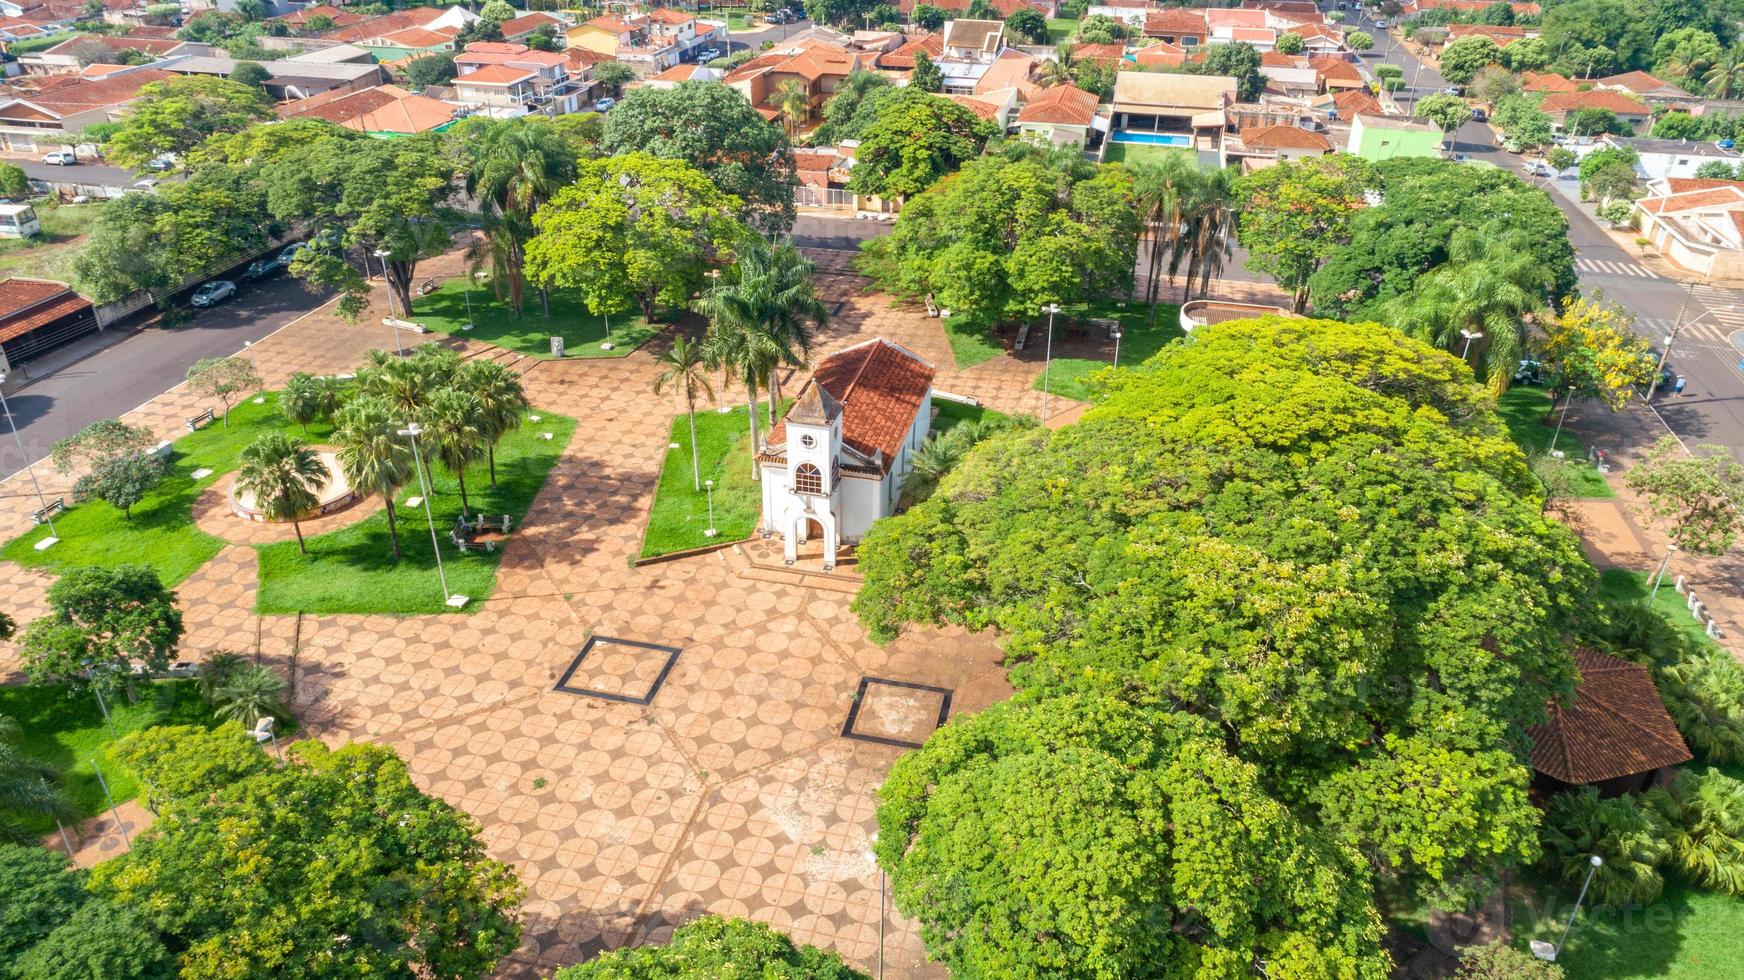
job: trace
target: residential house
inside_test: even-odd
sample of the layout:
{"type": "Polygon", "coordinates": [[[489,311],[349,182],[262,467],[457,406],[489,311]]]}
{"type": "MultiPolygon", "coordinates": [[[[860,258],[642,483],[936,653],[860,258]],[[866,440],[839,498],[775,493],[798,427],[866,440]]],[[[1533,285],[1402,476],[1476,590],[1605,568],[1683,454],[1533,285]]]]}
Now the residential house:
{"type": "Polygon", "coordinates": [[[0,17],[0,45],[6,45],[14,42],[47,38],[59,29],[16,17],[0,17]]]}
{"type": "Polygon", "coordinates": [[[1015,48],[1006,48],[980,76],[975,83],[973,94],[979,97],[987,97],[995,93],[1015,88],[1024,100],[1040,92],[1042,88],[1031,80],[1041,60],[1015,48]]]}
{"type": "Polygon", "coordinates": [[[147,84],[177,77],[170,72],[147,66],[121,68],[98,79],[81,79],[76,76],[64,76],[64,80],[42,79],[42,88],[31,92],[17,82],[0,88],[0,150],[18,153],[35,153],[46,148],[64,148],[68,138],[101,123],[120,121],[129,104],[139,97],[139,90],[147,84]]]}
{"type": "Polygon", "coordinates": [[[550,14],[541,12],[533,12],[504,21],[499,25],[505,42],[516,43],[523,42],[541,28],[549,27],[556,36],[561,37],[567,26],[566,22],[550,14]]]}
{"type": "Polygon", "coordinates": [[[1211,35],[1205,12],[1180,9],[1168,9],[1149,12],[1144,21],[1143,35],[1184,48],[1192,48],[1209,43],[1211,35]]]}
{"type": "Polygon", "coordinates": [[[1553,126],[1560,129],[1565,125],[1569,115],[1583,109],[1596,108],[1610,111],[1621,121],[1632,128],[1638,128],[1650,119],[1651,111],[1647,105],[1616,91],[1594,89],[1569,93],[1551,93],[1544,96],[1539,106],[1552,118],[1553,126]]]}
{"type": "Polygon", "coordinates": [[[786,563],[798,561],[800,547],[821,540],[824,571],[833,570],[840,546],[860,540],[876,521],[894,513],[915,452],[921,448],[930,430],[933,365],[910,350],[883,339],[873,339],[821,359],[781,421],[775,424],[755,457],[761,465],[763,533],[782,536],[786,563]]]}
{"type": "Polygon", "coordinates": [[[992,123],[1002,131],[1008,129],[1017,108],[1016,94],[1014,89],[1004,89],[1002,93],[1003,99],[999,101],[974,95],[946,94],[945,98],[967,109],[979,118],[992,123]]]}
{"type": "Polygon", "coordinates": [[[935,62],[943,55],[943,36],[936,33],[928,33],[910,39],[890,51],[874,55],[876,67],[881,71],[899,78],[905,77],[914,70],[916,54],[924,53],[935,62]]]}
{"type": "Polygon", "coordinates": [[[1107,120],[1098,117],[1098,100],[1095,95],[1067,83],[1046,89],[1022,108],[1017,117],[1020,138],[1054,146],[1070,145],[1082,149],[1090,143],[1092,134],[1107,130],[1107,120]]]}
{"type": "Polygon", "coordinates": [[[1333,152],[1332,142],[1323,134],[1290,124],[1274,124],[1241,128],[1233,140],[1225,139],[1220,146],[1224,163],[1240,162],[1245,172],[1273,165],[1280,162],[1327,155],[1333,152]]]}
{"type": "Polygon", "coordinates": [[[1237,83],[1232,77],[1124,71],[1117,73],[1112,110],[1115,130],[1148,133],[1187,134],[1195,145],[1201,136],[1214,139],[1225,123],[1224,111],[1235,102],[1237,83]]]}
{"type": "Polygon", "coordinates": [[[1666,260],[1684,270],[1706,278],[1744,278],[1744,181],[1664,177],[1649,181],[1647,195],[1633,202],[1643,238],[1647,238],[1666,260]]]}
{"type": "Polygon", "coordinates": [[[1119,43],[1107,44],[1082,44],[1071,45],[1070,52],[1073,60],[1080,63],[1101,65],[1110,68],[1118,69],[1124,66],[1125,58],[1125,46],[1119,43]]]}
{"type": "Polygon", "coordinates": [[[1667,711],[1648,668],[1596,650],[1579,648],[1572,653],[1578,676],[1572,698],[1551,698],[1546,706],[1545,721],[1526,730],[1531,743],[1530,764],[1537,776],[1535,788],[1549,793],[1589,785],[1608,797],[1646,790],[1671,778],[1674,767],[1691,760],[1692,755],[1667,711]]]}
{"type": "Polygon", "coordinates": [[[1309,62],[1319,76],[1319,84],[1322,91],[1330,92],[1344,90],[1368,90],[1368,81],[1355,65],[1341,57],[1322,55],[1310,57],[1309,62]]]}
{"type": "Polygon", "coordinates": [[[1205,50],[1204,45],[1191,49],[1166,41],[1158,41],[1137,49],[1132,58],[1135,64],[1141,68],[1154,70],[1180,68],[1190,60],[1196,60],[1195,56],[1189,52],[1201,52],[1205,50]]]}
{"type": "Polygon", "coordinates": [[[1445,39],[1448,44],[1465,37],[1472,36],[1487,37],[1500,47],[1504,48],[1517,41],[1541,36],[1538,27],[1506,26],[1479,24],[1450,24],[1445,29],[1445,39]]]}
{"type": "Polygon", "coordinates": [[[383,38],[404,31],[414,29],[445,33],[451,38],[479,18],[459,5],[446,8],[418,7],[395,11],[348,24],[322,36],[322,40],[381,48],[383,38]]]}
{"type": "Polygon", "coordinates": [[[533,69],[502,64],[490,64],[475,67],[454,79],[455,100],[473,109],[475,113],[496,118],[508,118],[537,112],[536,102],[539,98],[538,73],[533,69]]]}
{"type": "Polygon", "coordinates": [[[99,330],[93,305],[64,283],[48,280],[20,278],[8,278],[0,282],[0,371],[6,371],[99,330]]]}
{"type": "Polygon", "coordinates": [[[1316,102],[1317,106],[1324,109],[1330,118],[1342,120],[1354,120],[1358,114],[1383,115],[1386,111],[1382,104],[1374,95],[1362,90],[1339,90],[1328,94],[1316,102]]]}
{"type": "Polygon", "coordinates": [[[644,80],[643,87],[658,89],[672,89],[684,82],[694,81],[703,82],[715,82],[722,79],[724,73],[701,63],[682,63],[644,80]]]}
{"type": "Polygon", "coordinates": [[[1441,157],[1444,134],[1440,126],[1419,117],[1379,115],[1358,112],[1352,119],[1347,152],[1371,161],[1379,161],[1402,157],[1441,157]]]}
{"type": "Polygon", "coordinates": [[[1147,18],[1154,10],[1149,0],[1102,0],[1085,8],[1084,17],[1105,16],[1123,23],[1135,30],[1141,30],[1147,18]]]}
{"type": "MultiPolygon", "coordinates": [[[[1022,8],[1034,9],[1049,18],[1058,17],[1059,11],[1056,0],[990,0],[991,5],[1003,21],[1022,8]]],[[[920,3],[928,3],[945,11],[949,15],[966,17],[972,0],[898,0],[898,11],[909,21],[914,8],[920,3]]]]}
{"type": "Polygon", "coordinates": [[[1304,40],[1303,52],[1311,56],[1318,55],[1342,57],[1346,50],[1343,32],[1334,26],[1320,23],[1307,23],[1290,27],[1281,33],[1296,33],[1304,40]]]}
{"type": "Polygon", "coordinates": [[[1580,84],[1561,74],[1526,71],[1521,74],[1522,88],[1524,92],[1541,94],[1562,93],[1572,93],[1580,90],[1580,84]]]}
{"type": "Polygon", "coordinates": [[[1648,181],[1670,178],[1693,178],[1705,163],[1721,163],[1734,168],[1744,163],[1744,154],[1735,148],[1722,147],[1711,141],[1698,141],[1624,137],[1606,135],[1599,138],[1598,145],[1633,150],[1637,156],[1637,172],[1648,181]]]}
{"type": "Polygon", "coordinates": [[[724,22],[704,21],[676,9],[662,8],[647,14],[629,12],[603,15],[570,27],[566,35],[568,46],[586,48],[631,65],[646,76],[656,74],[682,61],[695,60],[700,51],[713,47],[725,48],[727,27],[724,22]]]}
{"type": "Polygon", "coordinates": [[[175,54],[207,54],[211,50],[207,45],[171,39],[151,38],[138,38],[106,35],[78,34],[49,48],[18,55],[17,63],[24,74],[49,74],[77,72],[81,67],[78,54],[92,44],[100,45],[115,53],[115,58],[105,60],[109,63],[120,63],[125,51],[155,59],[175,54]]]}
{"type": "MultiPolygon", "coordinates": [[[[281,59],[257,63],[269,74],[261,86],[277,101],[297,100],[335,90],[354,91],[375,87],[387,80],[383,69],[373,62],[363,63],[342,62],[332,63],[281,59]]],[[[170,57],[157,62],[155,66],[179,75],[206,75],[229,78],[242,63],[225,55],[170,57]]]]}
{"type": "Polygon", "coordinates": [[[942,37],[942,52],[936,63],[943,78],[943,93],[973,94],[981,78],[1005,50],[1004,27],[1003,22],[960,19],[946,22],[942,37]]]}
{"type": "Polygon", "coordinates": [[[397,86],[386,85],[357,92],[332,92],[280,106],[280,118],[313,118],[320,119],[379,138],[396,138],[419,133],[443,131],[451,127],[460,115],[459,106],[426,96],[411,93],[397,86]]]}
{"type": "Polygon", "coordinates": [[[1677,86],[1659,79],[1643,71],[1633,71],[1621,74],[1593,80],[1592,87],[1597,90],[1618,92],[1651,105],[1671,104],[1683,107],[1701,104],[1706,100],[1690,93],[1677,86]]]}
{"type": "Polygon", "coordinates": [[[1274,50],[1261,53],[1260,74],[1267,79],[1266,90],[1284,94],[1313,94],[1322,91],[1321,75],[1313,66],[1308,58],[1300,55],[1287,55],[1274,50]]]}
{"type": "Polygon", "coordinates": [[[369,39],[356,42],[359,46],[369,49],[376,59],[383,64],[405,63],[420,57],[457,51],[459,28],[443,27],[432,29],[414,27],[392,32],[369,39]]]}
{"type": "MultiPolygon", "coordinates": [[[[1434,9],[1444,9],[1461,13],[1472,14],[1483,13],[1495,4],[1498,0],[1407,0],[1403,5],[1403,12],[1407,16],[1434,9]]],[[[1520,0],[1510,0],[1508,5],[1517,17],[1536,18],[1543,12],[1539,4],[1520,0]]]]}
{"type": "Polygon", "coordinates": [[[1270,26],[1266,10],[1225,9],[1213,8],[1205,11],[1205,16],[1210,32],[1210,41],[1214,43],[1246,42],[1261,52],[1273,49],[1279,31],[1270,26]]]}
{"type": "Polygon", "coordinates": [[[584,72],[580,78],[570,72],[568,53],[536,51],[523,44],[504,42],[473,42],[456,58],[457,76],[455,83],[458,100],[469,105],[489,106],[493,115],[532,113],[553,116],[578,111],[591,101],[594,84],[584,72]],[[503,68],[530,73],[530,78],[510,80],[507,72],[491,72],[481,78],[471,78],[472,74],[484,68],[503,68]]]}
{"type": "Polygon", "coordinates": [[[348,27],[367,21],[370,17],[328,4],[318,4],[312,6],[302,7],[269,19],[273,21],[285,24],[294,30],[301,31],[306,29],[308,22],[315,17],[324,17],[331,21],[334,29],[348,27]]]}
{"type": "Polygon", "coordinates": [[[817,118],[822,106],[852,72],[869,68],[871,59],[866,55],[814,42],[799,45],[779,47],[747,62],[728,73],[721,79],[722,83],[739,90],[756,109],[767,118],[775,121],[780,113],[773,101],[785,82],[797,82],[806,92],[808,110],[804,126],[817,118]]]}

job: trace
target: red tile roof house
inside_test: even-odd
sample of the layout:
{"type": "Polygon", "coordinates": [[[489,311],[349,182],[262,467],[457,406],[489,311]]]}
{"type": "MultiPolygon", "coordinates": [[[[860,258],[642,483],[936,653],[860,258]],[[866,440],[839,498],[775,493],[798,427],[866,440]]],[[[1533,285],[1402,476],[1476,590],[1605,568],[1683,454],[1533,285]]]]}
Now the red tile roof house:
{"type": "MultiPolygon", "coordinates": [[[[586,78],[577,78],[571,73],[568,53],[536,51],[523,44],[507,42],[473,42],[455,58],[458,76],[455,81],[457,90],[463,90],[461,101],[467,102],[463,84],[472,73],[487,68],[506,68],[530,72],[532,97],[519,103],[529,112],[554,116],[583,110],[591,101],[591,91],[595,84],[586,78]]],[[[498,105],[496,87],[487,90],[474,86],[476,91],[491,95],[492,99],[482,104],[498,105]]]]}
{"type": "Polygon", "coordinates": [[[16,367],[99,329],[92,304],[63,283],[47,280],[10,278],[0,282],[0,367],[16,367]]]}
{"type": "Polygon", "coordinates": [[[1554,126],[1560,129],[1566,125],[1569,114],[1587,108],[1596,108],[1612,111],[1624,124],[1637,129],[1651,118],[1651,111],[1647,105],[1615,91],[1588,90],[1569,93],[1551,93],[1544,96],[1540,106],[1551,118],[1554,126]]]}
{"type": "Polygon", "coordinates": [[[1326,155],[1334,151],[1330,142],[1323,134],[1308,131],[1292,125],[1280,124],[1241,128],[1236,141],[1224,140],[1221,148],[1227,160],[1240,159],[1246,171],[1273,165],[1279,162],[1326,155]]]}
{"type": "Polygon", "coordinates": [[[822,359],[783,419],[773,427],[756,458],[762,465],[762,532],[783,537],[785,561],[790,565],[800,558],[799,548],[821,538],[823,569],[833,570],[843,545],[857,542],[877,520],[894,513],[913,456],[930,433],[933,365],[908,349],[884,339],[872,339],[822,359]]]}
{"type": "Polygon", "coordinates": [[[177,53],[205,53],[208,47],[172,39],[81,34],[41,51],[29,52],[18,56],[18,64],[25,74],[49,74],[78,71],[81,67],[77,54],[81,47],[93,43],[102,45],[117,53],[118,58],[108,60],[120,61],[119,54],[125,51],[137,52],[154,59],[177,53]]]}
{"type": "Polygon", "coordinates": [[[1096,120],[1098,100],[1094,94],[1067,84],[1047,89],[1023,107],[1017,118],[1020,137],[1055,146],[1070,145],[1082,148],[1087,144],[1096,120]]]}
{"type": "Polygon", "coordinates": [[[1172,9],[1153,12],[1147,15],[1143,29],[1143,37],[1153,38],[1186,48],[1207,44],[1210,37],[1210,29],[1204,12],[1172,9]]]}
{"type": "Polygon", "coordinates": [[[116,71],[97,79],[71,81],[33,92],[25,92],[13,86],[0,87],[0,149],[20,153],[34,153],[47,148],[60,148],[66,145],[65,136],[80,133],[99,123],[118,121],[144,85],[177,77],[172,72],[141,66],[116,71]]]}

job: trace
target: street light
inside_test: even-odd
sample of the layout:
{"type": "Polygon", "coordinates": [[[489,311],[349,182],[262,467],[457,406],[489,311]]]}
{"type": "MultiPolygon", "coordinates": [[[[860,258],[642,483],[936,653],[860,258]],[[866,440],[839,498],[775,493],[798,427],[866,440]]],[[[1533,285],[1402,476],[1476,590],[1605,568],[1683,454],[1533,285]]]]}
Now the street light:
{"type": "Polygon", "coordinates": [[[1118,368],[1120,351],[1120,343],[1123,335],[1123,331],[1121,326],[1117,324],[1113,329],[1112,333],[1115,344],[1113,367],[1118,368]]]}
{"type": "Polygon", "coordinates": [[[1554,432],[1552,441],[1548,448],[1547,452],[1554,452],[1560,433],[1566,419],[1566,414],[1572,402],[1576,388],[1572,384],[1564,401],[1557,426],[1554,432]]]}
{"type": "Polygon", "coordinates": [[[1041,311],[1048,314],[1047,336],[1045,346],[1043,400],[1041,421],[1045,425],[1048,417],[1049,397],[1049,382],[1051,367],[1051,340],[1054,317],[1062,309],[1058,304],[1050,303],[1041,311]]]}
{"type": "Polygon", "coordinates": [[[1724,312],[1737,311],[1737,303],[1729,305],[1710,310],[1686,322],[1681,321],[1681,309],[1679,321],[1674,324],[1669,334],[1665,339],[1662,351],[1656,366],[1656,370],[1645,399],[1651,403],[1663,376],[1671,347],[1682,330],[1694,325],[1709,316],[1724,312]]]}
{"type": "Polygon", "coordinates": [[[423,495],[423,503],[431,536],[440,584],[445,605],[456,608],[464,606],[468,600],[468,596],[450,594],[446,584],[445,573],[441,560],[439,543],[430,502],[430,487],[426,481],[416,437],[423,432],[419,423],[413,422],[399,430],[399,434],[409,438],[414,454],[415,466],[419,471],[420,485],[423,495]]]}
{"type": "MultiPolygon", "coordinates": [[[[387,272],[387,261],[392,253],[387,249],[377,249],[372,253],[382,262],[382,276],[387,290],[390,313],[394,318],[399,316],[395,302],[392,285],[387,272]]],[[[397,343],[397,327],[396,330],[396,345],[397,343]]]]}
{"type": "Polygon", "coordinates": [[[99,780],[100,786],[125,843],[130,849],[131,843],[121,817],[96,759],[93,758],[89,760],[94,772],[99,780]]]}
{"type": "Polygon", "coordinates": [[[91,678],[93,691],[108,728],[112,737],[116,734],[104,699],[101,693],[101,686],[95,677],[96,673],[92,659],[86,658],[81,663],[87,670],[87,675],[91,678]]]}
{"type": "Polygon", "coordinates": [[[1656,597],[1658,589],[1661,585],[1664,575],[1672,556],[1677,549],[1675,544],[1668,543],[1666,555],[1656,574],[1650,600],[1650,604],[1656,597]]]}
{"type": "Polygon", "coordinates": [[[1530,944],[1533,955],[1538,959],[1554,963],[1568,936],[1594,874],[1603,863],[1602,858],[1596,854],[1589,857],[1589,871],[1584,881],[1573,910],[1566,924],[1560,940],[1554,945],[1541,940],[1533,940],[1530,944]]]}
{"type": "Polygon", "coordinates": [[[714,484],[714,480],[710,479],[705,481],[705,485],[708,503],[708,527],[704,530],[705,537],[712,538],[718,535],[718,531],[714,525],[712,502],[712,491],[714,484]]]}
{"type": "Polygon", "coordinates": [[[601,350],[608,351],[613,350],[613,345],[611,341],[610,333],[609,314],[602,312],[602,318],[604,322],[605,340],[599,345],[601,350]]]}
{"type": "Polygon", "coordinates": [[[258,378],[260,377],[256,360],[252,350],[255,343],[253,340],[245,340],[245,351],[250,362],[251,370],[258,378]]]}
{"type": "Polygon", "coordinates": [[[36,550],[43,550],[58,541],[58,533],[54,525],[45,496],[36,477],[20,434],[5,398],[3,387],[8,375],[0,371],[0,413],[5,414],[21,455],[21,460],[31,481],[41,507],[44,519],[50,529],[50,535],[35,545],[36,550]]]}
{"type": "Polygon", "coordinates": [[[1462,329],[1459,334],[1465,341],[1462,351],[1462,360],[1467,360],[1469,357],[1469,350],[1474,340],[1482,339],[1485,335],[1480,331],[1475,332],[1462,329]]]}

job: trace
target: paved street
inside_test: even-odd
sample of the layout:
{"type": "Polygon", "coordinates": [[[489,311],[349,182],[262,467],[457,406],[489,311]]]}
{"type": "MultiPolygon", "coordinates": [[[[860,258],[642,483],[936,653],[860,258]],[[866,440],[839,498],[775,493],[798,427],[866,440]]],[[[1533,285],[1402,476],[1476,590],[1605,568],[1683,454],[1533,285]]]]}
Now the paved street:
{"type": "Polygon", "coordinates": [[[141,178],[135,172],[124,168],[83,163],[71,166],[61,166],[42,163],[39,156],[34,160],[8,160],[21,167],[29,178],[57,183],[68,182],[126,188],[141,178]]]}
{"type": "MultiPolygon", "coordinates": [[[[323,300],[286,275],[261,283],[243,285],[237,298],[176,328],[148,328],[7,396],[31,461],[46,456],[52,443],[99,419],[120,416],[182,381],[189,366],[200,358],[241,352],[245,341],[258,340],[319,306],[323,300]]],[[[0,479],[17,472],[24,464],[8,431],[0,442],[0,479]]]]}

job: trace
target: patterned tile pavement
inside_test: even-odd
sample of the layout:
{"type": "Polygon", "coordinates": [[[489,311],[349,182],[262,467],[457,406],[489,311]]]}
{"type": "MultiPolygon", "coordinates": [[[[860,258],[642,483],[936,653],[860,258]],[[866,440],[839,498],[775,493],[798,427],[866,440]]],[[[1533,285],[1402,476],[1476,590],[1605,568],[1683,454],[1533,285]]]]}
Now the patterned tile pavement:
{"type": "MultiPolygon", "coordinates": [[[[525,378],[534,405],[577,418],[580,430],[504,554],[497,593],[471,616],[256,616],[254,544],[276,539],[275,530],[227,521],[219,486],[195,507],[201,526],[231,543],[178,588],[188,624],[185,654],[239,649],[276,664],[292,679],[296,710],[309,732],[333,743],[370,738],[398,749],[422,785],[476,816],[492,853],[516,866],[528,887],[525,941],[503,974],[532,977],[622,944],[658,941],[702,911],[754,917],[896,977],[941,976],[925,959],[915,928],[886,906],[883,882],[869,855],[878,787],[902,746],[843,735],[851,710],[856,733],[901,742],[923,740],[938,716],[947,690],[950,716],[973,712],[1011,693],[992,640],[955,631],[918,631],[884,648],[870,643],[850,609],[852,573],[828,581],[806,572],[758,575],[755,546],[639,568],[633,567],[677,399],[664,405],[650,393],[661,337],[627,358],[539,363],[525,378]],[[613,700],[556,689],[590,638],[598,641],[564,686],[623,695],[613,700]],[[618,644],[613,639],[676,649],[676,653],[618,644]]],[[[865,290],[864,279],[826,272],[819,291],[841,307],[819,339],[819,356],[877,335],[903,343],[937,364],[940,387],[1006,411],[1039,412],[1040,353],[1026,350],[959,372],[938,322],[865,290]]],[[[328,307],[255,345],[253,356],[270,387],[296,369],[333,373],[353,370],[367,348],[393,342],[379,324],[345,324],[328,307]]],[[[204,404],[178,387],[127,417],[171,439],[204,404]]],[[[0,585],[21,622],[38,614],[50,575],[0,563],[0,585]]],[[[21,533],[33,506],[19,478],[0,485],[0,534],[21,533]]],[[[1059,356],[1106,356],[1096,341],[1055,341],[1059,356]]],[[[363,518],[376,506],[368,502],[326,520],[336,525],[363,518]]],[[[431,276],[455,274],[453,254],[428,264],[431,276]]],[[[469,355],[489,351],[467,340],[443,340],[469,355]]],[[[0,671],[15,664],[15,652],[0,646],[0,671]]],[[[54,493],[70,481],[43,471],[54,493]]],[[[1061,418],[1077,406],[1055,398],[1061,418]]]]}

